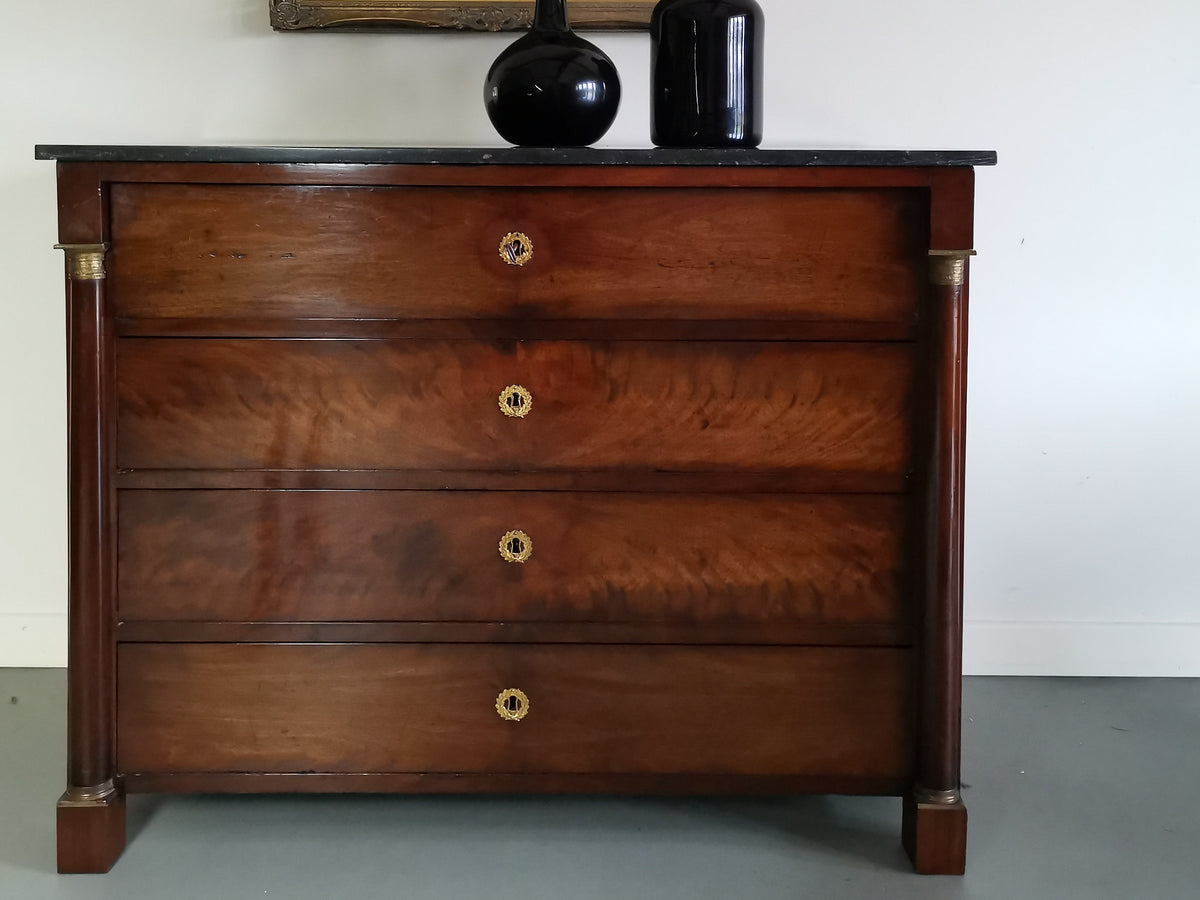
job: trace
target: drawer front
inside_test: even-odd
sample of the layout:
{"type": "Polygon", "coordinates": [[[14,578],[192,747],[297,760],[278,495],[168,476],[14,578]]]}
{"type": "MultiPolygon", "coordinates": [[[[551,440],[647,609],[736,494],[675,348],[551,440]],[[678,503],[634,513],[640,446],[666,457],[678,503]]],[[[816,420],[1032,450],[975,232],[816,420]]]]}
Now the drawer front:
{"type": "Polygon", "coordinates": [[[117,316],[136,318],[224,317],[251,318],[790,319],[890,323],[910,321],[923,288],[928,214],[926,195],[917,190],[424,188],[117,184],[111,191],[112,245],[109,286],[117,316]],[[532,241],[533,255],[525,265],[506,264],[498,250],[508,233],[522,233],[532,241]]]}
{"type": "Polygon", "coordinates": [[[553,622],[785,622],[905,625],[907,612],[900,599],[905,498],[896,496],[714,495],[503,492],[219,491],[122,491],[120,497],[119,560],[119,614],[123,621],[311,622],[330,621],[553,622]],[[498,546],[509,531],[520,532],[506,559],[498,546]]]}
{"type": "Polygon", "coordinates": [[[686,471],[804,470],[817,473],[902,475],[909,465],[914,346],[907,344],[805,344],[734,342],[548,342],[129,339],[118,342],[118,466],[129,468],[552,470],[595,469],[686,471]],[[529,390],[532,405],[523,418],[503,414],[498,397],[512,384],[529,390]]]}
{"type": "Polygon", "coordinates": [[[909,651],[895,649],[565,646],[527,645],[123,645],[118,650],[118,767],[124,773],[177,772],[279,772],[698,773],[799,774],[900,778],[911,771],[913,720],[909,651]],[[529,701],[519,722],[500,717],[495,704],[505,689],[519,689],[529,701]]]}

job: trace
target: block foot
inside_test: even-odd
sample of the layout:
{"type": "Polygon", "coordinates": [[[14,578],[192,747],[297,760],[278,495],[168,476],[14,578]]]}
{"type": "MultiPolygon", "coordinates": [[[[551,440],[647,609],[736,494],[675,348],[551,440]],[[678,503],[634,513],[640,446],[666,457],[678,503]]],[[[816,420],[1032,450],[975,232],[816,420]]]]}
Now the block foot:
{"type": "Polygon", "coordinates": [[[57,862],[59,873],[104,873],[109,871],[123,850],[126,842],[126,808],[124,795],[110,783],[97,788],[81,789],[71,788],[60,798],[57,808],[57,862]]]}
{"type": "Polygon", "coordinates": [[[903,804],[902,842],[916,872],[922,874],[962,875],[965,871],[966,851],[967,810],[957,792],[934,793],[917,791],[904,797],[903,804]]]}

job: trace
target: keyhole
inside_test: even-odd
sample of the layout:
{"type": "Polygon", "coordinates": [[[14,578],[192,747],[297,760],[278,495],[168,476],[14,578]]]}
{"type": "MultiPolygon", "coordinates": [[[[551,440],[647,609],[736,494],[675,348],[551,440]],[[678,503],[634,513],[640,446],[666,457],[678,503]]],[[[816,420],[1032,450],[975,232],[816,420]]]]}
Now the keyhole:
{"type": "Polygon", "coordinates": [[[495,710],[500,716],[509,721],[514,722],[522,720],[529,713],[530,703],[527,696],[516,688],[503,691],[496,697],[495,710]]]}
{"type": "Polygon", "coordinates": [[[503,388],[497,395],[497,400],[499,408],[504,415],[508,417],[523,418],[531,413],[532,403],[532,395],[521,385],[511,384],[503,388]]]}
{"type": "Polygon", "coordinates": [[[533,250],[532,241],[525,235],[519,232],[514,232],[503,235],[498,246],[499,258],[508,265],[522,266],[532,258],[533,250]]]}
{"type": "Polygon", "coordinates": [[[517,530],[513,530],[502,535],[497,545],[500,555],[506,562],[515,563],[522,563],[531,557],[533,545],[531,538],[524,532],[517,530]]]}

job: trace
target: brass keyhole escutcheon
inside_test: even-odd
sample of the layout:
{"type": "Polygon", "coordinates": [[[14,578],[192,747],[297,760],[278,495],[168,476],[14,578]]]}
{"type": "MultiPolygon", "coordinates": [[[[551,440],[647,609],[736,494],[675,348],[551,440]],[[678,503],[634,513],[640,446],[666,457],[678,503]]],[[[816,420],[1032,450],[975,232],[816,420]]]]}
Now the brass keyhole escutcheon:
{"type": "Polygon", "coordinates": [[[533,257],[533,243],[527,235],[519,232],[507,233],[501,240],[499,247],[500,258],[508,265],[523,266],[533,257]]]}
{"type": "Polygon", "coordinates": [[[496,700],[495,707],[498,714],[507,721],[519,721],[527,715],[530,707],[530,702],[528,696],[520,690],[515,688],[511,688],[501,691],[496,700]]]}
{"type": "Polygon", "coordinates": [[[499,553],[506,562],[523,563],[531,557],[533,545],[532,540],[524,531],[514,530],[505,533],[499,542],[499,553]]]}
{"type": "Polygon", "coordinates": [[[506,387],[501,391],[498,398],[499,408],[506,416],[522,418],[528,415],[532,407],[532,395],[527,389],[520,385],[513,384],[506,387]]]}

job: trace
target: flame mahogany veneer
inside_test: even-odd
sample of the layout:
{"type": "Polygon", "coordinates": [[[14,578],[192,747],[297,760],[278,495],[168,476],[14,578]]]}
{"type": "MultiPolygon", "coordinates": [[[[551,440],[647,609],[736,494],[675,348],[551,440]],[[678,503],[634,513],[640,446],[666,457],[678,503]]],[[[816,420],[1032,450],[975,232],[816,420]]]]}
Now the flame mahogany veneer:
{"type": "Polygon", "coordinates": [[[60,238],[68,249],[71,504],[69,788],[58,806],[61,871],[107,871],[123,848],[126,791],[879,792],[903,797],[903,840],[919,872],[963,871],[966,815],[958,790],[966,286],[960,253],[971,248],[973,172],[964,166],[814,167],[796,166],[444,165],[60,161],[60,238]],[[533,401],[526,417],[504,415],[498,398],[509,385],[524,385],[533,401]],[[519,231],[533,256],[522,266],[506,263],[500,242],[519,231]]]}

